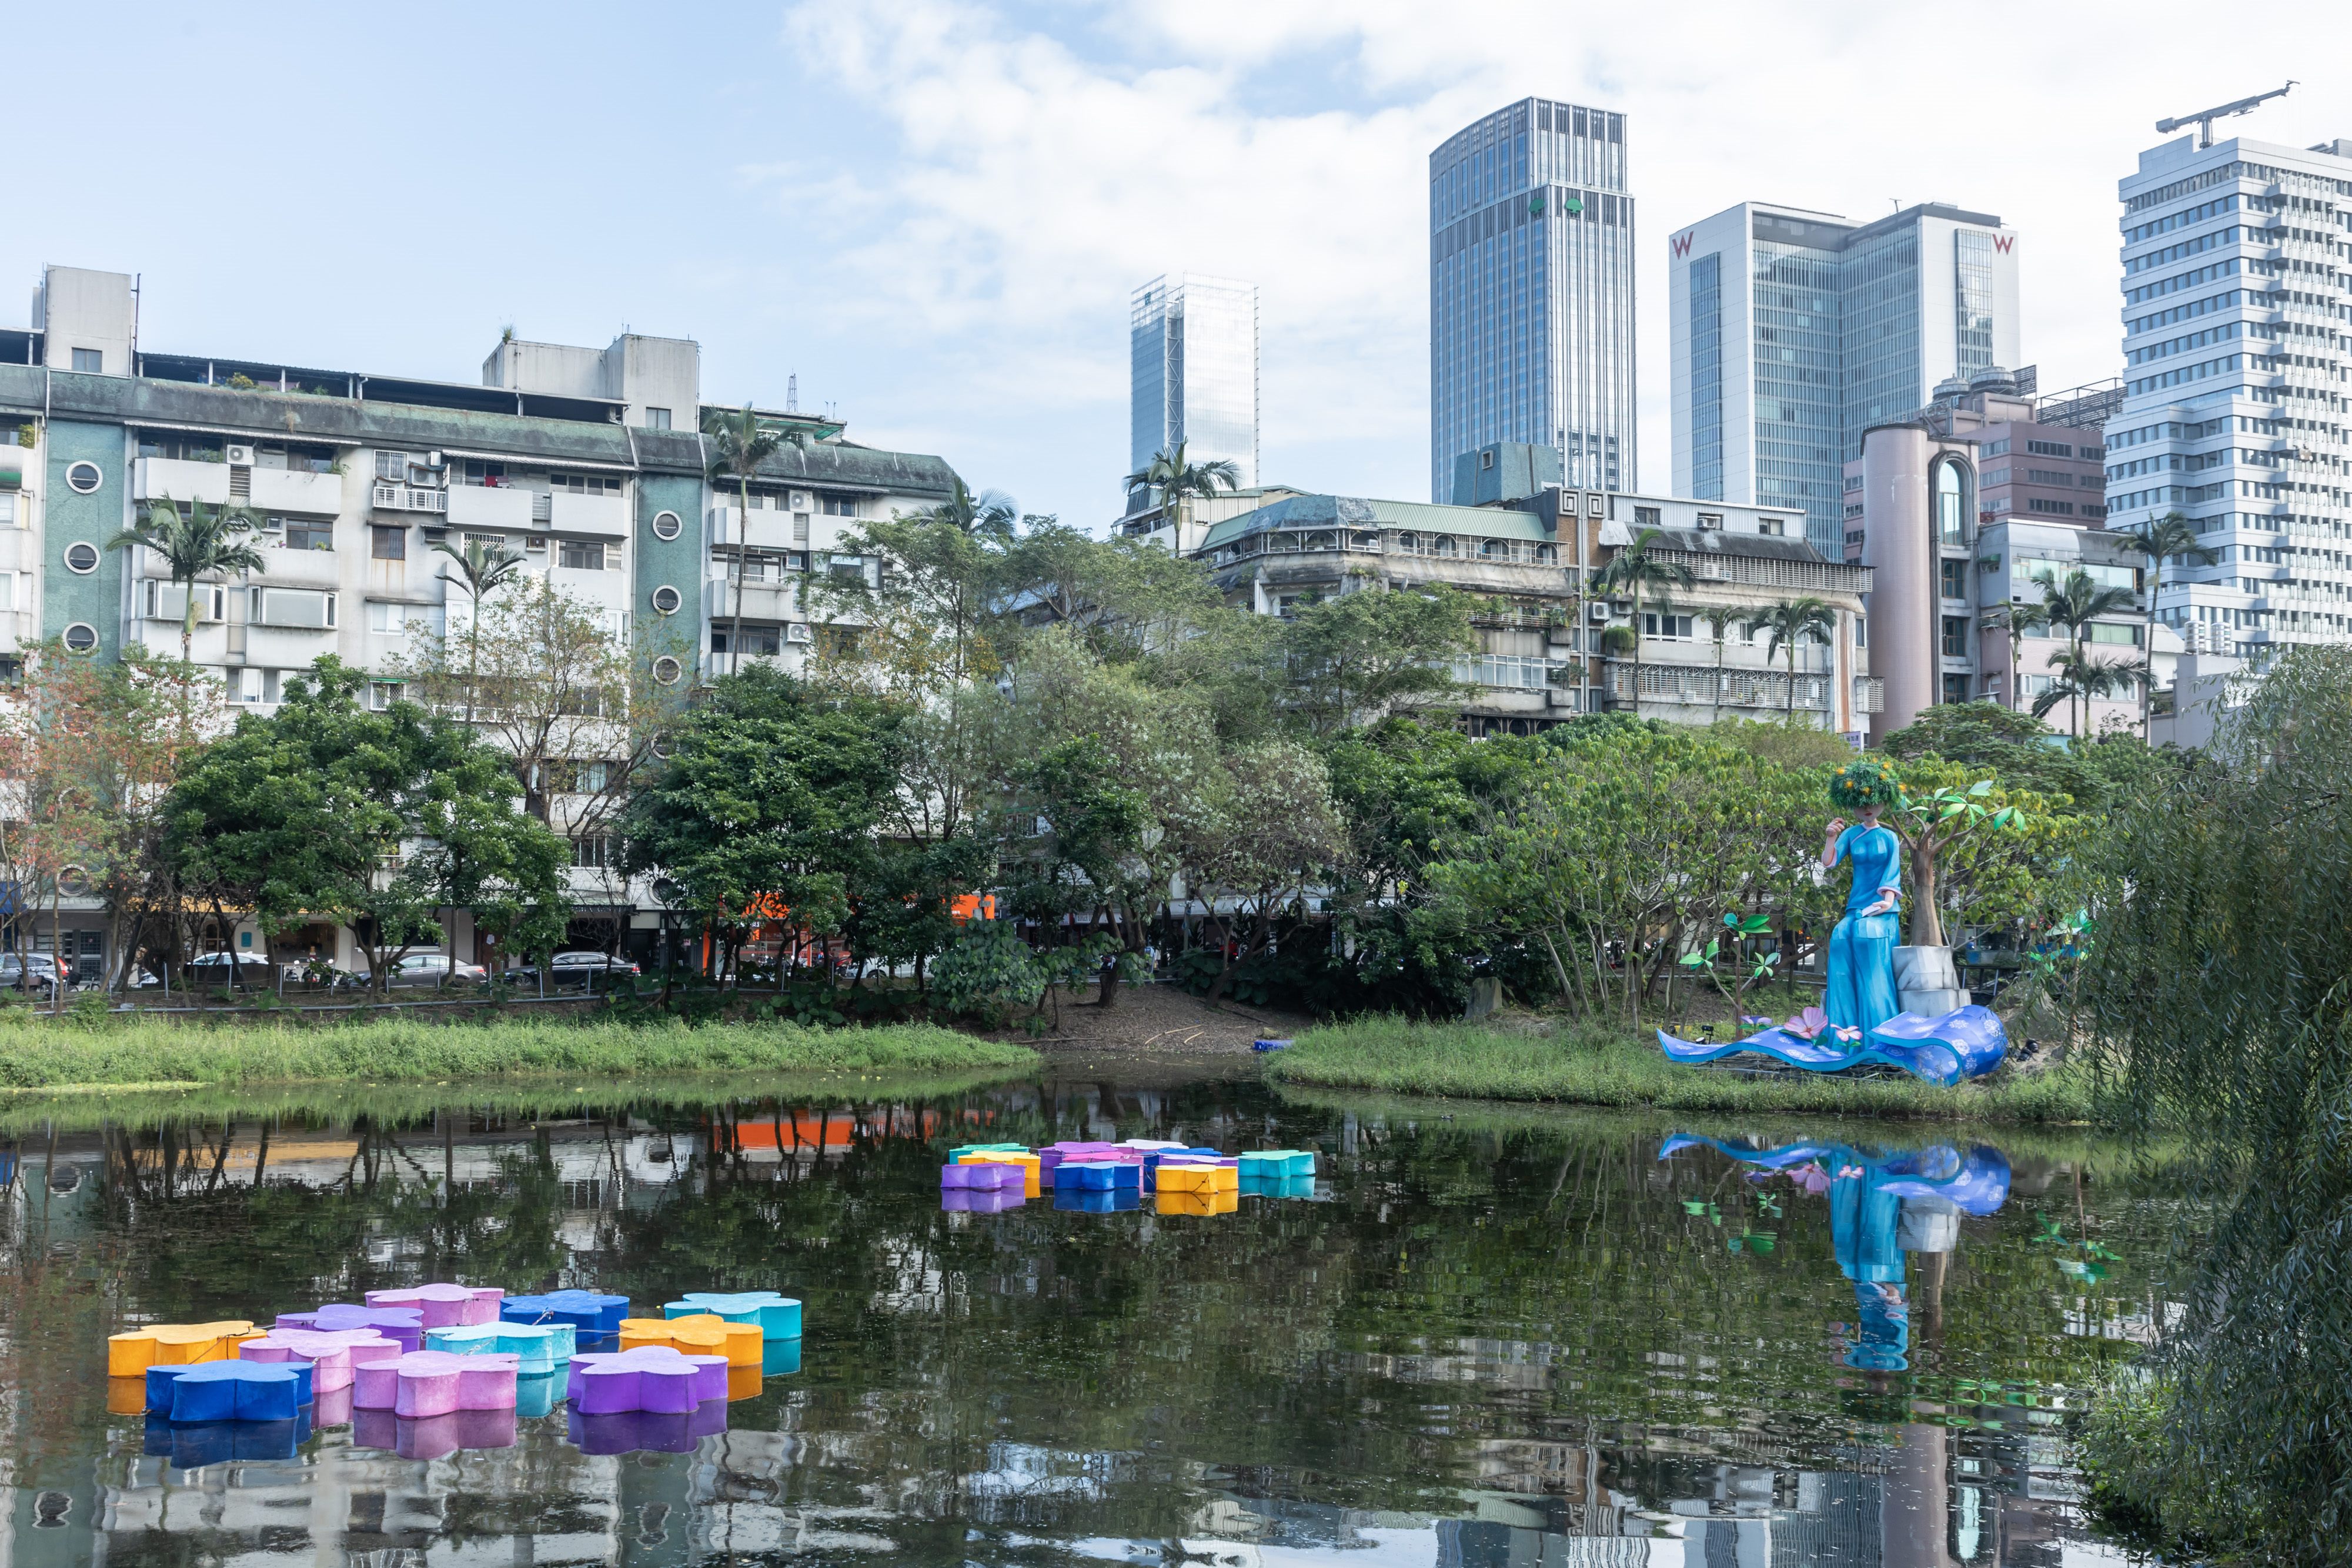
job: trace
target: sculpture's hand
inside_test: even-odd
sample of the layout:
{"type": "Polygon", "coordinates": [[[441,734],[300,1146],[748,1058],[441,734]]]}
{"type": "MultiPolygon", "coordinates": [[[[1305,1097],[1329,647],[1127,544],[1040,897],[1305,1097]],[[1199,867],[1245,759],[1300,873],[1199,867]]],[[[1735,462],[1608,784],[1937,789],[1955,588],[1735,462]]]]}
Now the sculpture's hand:
{"type": "Polygon", "coordinates": [[[1833,818],[1827,824],[1825,834],[1827,840],[1833,841],[1843,833],[1848,825],[1843,819],[1833,818]]]}

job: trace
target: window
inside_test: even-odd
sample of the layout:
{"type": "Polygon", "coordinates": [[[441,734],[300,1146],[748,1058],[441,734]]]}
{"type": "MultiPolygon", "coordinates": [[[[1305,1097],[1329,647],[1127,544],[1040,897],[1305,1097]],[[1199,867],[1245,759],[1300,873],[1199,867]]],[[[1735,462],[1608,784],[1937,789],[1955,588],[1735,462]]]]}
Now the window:
{"type": "Polygon", "coordinates": [[[1695,617],[1688,615],[1661,614],[1646,612],[1643,615],[1643,636],[1666,640],[1690,640],[1694,635],[1695,617]]]}
{"type": "Polygon", "coordinates": [[[645,429],[666,431],[672,429],[672,411],[667,408],[648,406],[645,411],[645,429]]]}
{"type": "Polygon", "coordinates": [[[0,528],[13,528],[16,526],[17,517],[16,494],[9,492],[0,492],[0,528]]]}
{"type": "Polygon", "coordinates": [[[69,488],[79,494],[87,495],[96,492],[103,483],[104,474],[97,464],[86,460],[73,463],[66,469],[65,479],[69,488]]]}
{"type": "Polygon", "coordinates": [[[1962,658],[1968,656],[1968,620],[1964,617],[1941,617],[1941,652],[1945,657],[1962,658]]]}
{"type": "Polygon", "coordinates": [[[1947,673],[1942,679],[1943,702],[1948,704],[1963,704],[1971,700],[1969,687],[1969,676],[1961,673],[1947,673]]]}
{"type": "Polygon", "coordinates": [[[280,672],[247,667],[232,667],[223,671],[228,697],[231,702],[253,704],[274,704],[281,699],[280,672]]]}
{"type": "Polygon", "coordinates": [[[739,627],[714,625],[711,633],[711,653],[718,653],[774,655],[781,653],[782,638],[780,626],[748,623],[739,627]]]}
{"type": "Polygon", "coordinates": [[[827,496],[820,498],[824,515],[854,517],[858,516],[858,497],[827,496]]]}
{"type": "Polygon", "coordinates": [[[1767,517],[1759,520],[1759,533],[1765,537],[1785,537],[1786,520],[1779,517],[1767,517]]]}
{"type": "Polygon", "coordinates": [[[793,517],[792,530],[792,543],[804,548],[810,543],[811,514],[806,512],[795,512],[793,517]]]}
{"type": "Polygon", "coordinates": [[[402,682],[371,682],[369,688],[369,707],[374,711],[385,711],[403,698],[404,691],[402,682]]]}
{"type": "Polygon", "coordinates": [[[86,373],[103,373],[103,354],[101,350],[76,348],[71,350],[71,367],[74,371],[86,373]]]}
{"type": "Polygon", "coordinates": [[[656,514],[650,525],[652,531],[658,539],[670,540],[677,538],[682,530],[682,521],[678,514],[674,511],[665,510],[656,514]]]}
{"type": "MultiPolygon", "coordinates": [[[[676,684],[682,676],[682,667],[678,660],[667,654],[655,659],[652,667],[653,678],[659,684],[666,685],[676,684]]],[[[666,737],[657,737],[653,748],[657,756],[667,756],[666,737]]]]}
{"type": "Polygon", "coordinates": [[[1958,559],[1945,559],[1940,564],[1940,592],[1942,598],[1949,600],[1962,600],[1967,598],[1966,570],[1967,561],[1958,559]]]}
{"type": "Polygon", "coordinates": [[[682,596],[675,587],[666,584],[655,588],[650,596],[652,606],[657,612],[665,616],[675,613],[681,607],[682,596]]]}
{"type": "Polygon", "coordinates": [[[1867,617],[1858,615],[1853,618],[1854,646],[1859,649],[1867,648],[1868,644],[1866,630],[1867,617]]]}
{"type": "Polygon", "coordinates": [[[578,869],[603,870],[614,863],[611,839],[604,834],[572,839],[571,844],[572,854],[572,864],[578,869]]]}
{"type": "Polygon", "coordinates": [[[444,625],[443,606],[409,604],[393,601],[369,601],[367,604],[368,629],[373,632],[402,638],[413,633],[440,635],[444,625]]]}
{"type": "Polygon", "coordinates": [[[257,587],[249,590],[249,620],[256,624],[313,630],[333,629],[337,623],[335,594],[328,591],[257,587]]]}
{"type": "Polygon", "coordinates": [[[68,651],[79,654],[86,654],[95,651],[100,641],[96,630],[87,622],[77,622],[70,624],[63,631],[62,639],[68,651]]]}
{"type": "Polygon", "coordinates": [[[86,541],[77,541],[68,546],[63,555],[64,564],[76,574],[86,575],[95,571],[100,562],[100,553],[97,547],[86,541]]]}
{"type": "Polygon", "coordinates": [[[550,474],[551,489],[572,494],[591,496],[619,496],[622,490],[622,480],[615,476],[561,474],[550,474]]]}
{"type": "Polygon", "coordinates": [[[299,550],[331,550],[333,547],[333,524],[331,520],[311,519],[283,519],[283,548],[299,550]]]}
{"type": "Polygon", "coordinates": [[[406,557],[407,530],[404,527],[376,525],[371,528],[371,559],[382,560],[404,560],[406,557]]]}
{"type": "Polygon", "coordinates": [[[1634,520],[1637,527],[1655,528],[1661,526],[1662,512],[1660,507],[1635,506],[1634,510],[1634,520]]]}
{"type": "Polygon", "coordinates": [[[1948,544],[1965,543],[1965,479],[1961,465],[1948,459],[1935,467],[1932,492],[1933,507],[1939,541],[1948,544]]]}
{"type": "Polygon", "coordinates": [[[2140,643],[2142,628],[2137,624],[2121,624],[2104,622],[2094,622],[2089,629],[2088,642],[2098,644],[2110,644],[2137,646],[2140,643]]]}
{"type": "Polygon", "coordinates": [[[558,563],[561,567],[572,570],[603,570],[605,566],[605,547],[602,541],[559,540],[558,563]]]}
{"type": "Polygon", "coordinates": [[[2074,449],[2070,444],[2058,442],[2029,439],[2026,444],[2028,453],[2040,455],[2061,457],[2071,457],[2074,455],[2074,449]]]}

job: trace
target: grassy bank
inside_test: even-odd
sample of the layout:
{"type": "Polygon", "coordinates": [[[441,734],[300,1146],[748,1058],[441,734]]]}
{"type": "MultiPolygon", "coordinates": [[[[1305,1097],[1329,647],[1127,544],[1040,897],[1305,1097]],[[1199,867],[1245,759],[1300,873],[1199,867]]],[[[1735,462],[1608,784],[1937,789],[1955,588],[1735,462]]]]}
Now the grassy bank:
{"type": "Polygon", "coordinates": [[[1903,1119],[1991,1120],[2027,1123],[2079,1123],[2091,1119],[2090,1073],[2072,1063],[2032,1073],[2003,1072],[1986,1082],[1946,1089],[1907,1079],[1851,1079],[1810,1075],[1762,1078],[1671,1064],[1654,1042],[1599,1032],[1542,1034],[1456,1023],[1418,1023],[1391,1018],[1360,1019],[1307,1030],[1289,1050],[1266,1059],[1265,1074],[1276,1083],[1376,1091],[1400,1094],[1567,1103],[1683,1112],[1825,1113],[1903,1119]]]}
{"type": "Polygon", "coordinates": [[[306,1081],[358,1080],[372,1083],[425,1083],[514,1074],[563,1074],[604,1078],[688,1073],[857,1072],[961,1073],[991,1069],[1017,1073],[1037,1066],[1039,1056],[1024,1045],[984,1040],[926,1024],[825,1030],[789,1025],[575,1022],[533,1018],[446,1023],[378,1018],[321,1024],[240,1021],[230,1025],[148,1019],[0,1024],[0,1091],[52,1091],[79,1086],[236,1085],[306,1081]]]}

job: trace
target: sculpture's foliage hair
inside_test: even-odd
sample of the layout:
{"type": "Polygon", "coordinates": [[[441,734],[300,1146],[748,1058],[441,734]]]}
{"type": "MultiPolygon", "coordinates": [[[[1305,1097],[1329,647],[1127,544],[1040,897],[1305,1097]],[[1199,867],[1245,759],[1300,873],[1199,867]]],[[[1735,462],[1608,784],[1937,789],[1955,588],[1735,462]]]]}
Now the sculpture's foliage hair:
{"type": "Polygon", "coordinates": [[[1834,769],[1828,789],[1833,806],[1845,810],[1858,810],[1872,804],[1889,808],[1898,803],[1900,797],[1900,780],[1895,769],[1881,758],[1859,756],[1834,769]]]}

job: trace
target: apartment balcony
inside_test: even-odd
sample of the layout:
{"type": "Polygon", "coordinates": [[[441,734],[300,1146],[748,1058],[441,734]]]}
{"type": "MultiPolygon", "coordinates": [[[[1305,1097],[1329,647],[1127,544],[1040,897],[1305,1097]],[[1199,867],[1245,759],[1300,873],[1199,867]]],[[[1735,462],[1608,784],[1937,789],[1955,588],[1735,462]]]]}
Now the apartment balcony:
{"type": "Polygon", "coordinates": [[[226,464],[142,456],[134,461],[132,476],[132,496],[137,501],[168,497],[180,504],[197,501],[221,507],[230,503],[230,470],[226,464]]]}
{"type": "Polygon", "coordinates": [[[544,495],[519,487],[457,485],[446,491],[446,510],[451,528],[491,531],[527,531],[535,525],[535,503],[549,499],[544,495]]]}
{"type": "Polygon", "coordinates": [[[551,503],[547,520],[554,529],[567,533],[624,538],[629,534],[632,510],[630,499],[625,496],[587,496],[559,490],[545,498],[551,503]]]}
{"type": "Polygon", "coordinates": [[[812,518],[810,530],[804,533],[797,528],[794,512],[755,507],[746,515],[739,507],[722,505],[710,507],[709,520],[713,545],[746,545],[756,549],[786,550],[822,549],[832,542],[832,530],[827,530],[823,543],[812,545],[812,537],[816,530],[815,519],[812,518]]]}
{"type": "MultiPolygon", "coordinates": [[[[1784,672],[1643,663],[1639,669],[1639,703],[1696,706],[1769,712],[1790,709],[1790,677],[1784,672]]],[[[1633,661],[1611,657],[1607,661],[1602,690],[1612,703],[1632,706],[1636,699],[1633,661]]],[[[1795,678],[1794,710],[1823,713],[1829,708],[1829,674],[1800,673],[1795,678]]]]}
{"type": "Polygon", "coordinates": [[[418,487],[378,480],[372,486],[371,505],[374,510],[437,514],[446,514],[449,509],[449,492],[442,489],[418,487]]]}
{"type": "Polygon", "coordinates": [[[265,569],[254,580],[275,586],[322,589],[335,589],[341,587],[341,565],[339,551],[288,548],[276,540],[264,550],[265,569]]]}
{"type": "Polygon", "coordinates": [[[1857,714],[1873,715],[1883,712],[1885,708],[1885,684],[1883,678],[1872,676],[1857,676],[1853,678],[1853,707],[1857,714]]]}
{"type": "Polygon", "coordinates": [[[343,503],[344,477],[338,474],[255,467],[249,474],[249,503],[255,509],[268,513],[289,512],[299,514],[330,516],[341,514],[343,503]]]}

